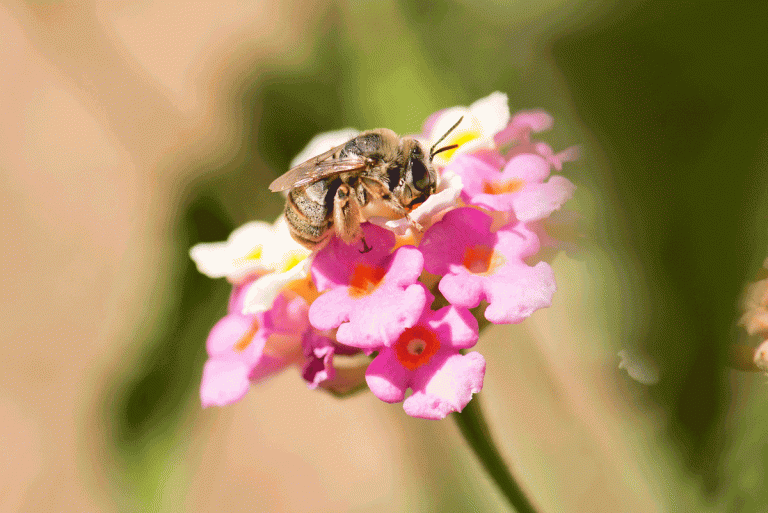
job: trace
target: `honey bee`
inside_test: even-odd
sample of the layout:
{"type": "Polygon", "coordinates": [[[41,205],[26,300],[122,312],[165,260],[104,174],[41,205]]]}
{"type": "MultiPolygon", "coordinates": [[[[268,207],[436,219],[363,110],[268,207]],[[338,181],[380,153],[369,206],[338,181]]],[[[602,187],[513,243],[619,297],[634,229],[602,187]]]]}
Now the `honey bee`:
{"type": "Polygon", "coordinates": [[[399,137],[394,131],[384,128],[365,131],[350,140],[296,166],[272,182],[269,187],[272,192],[289,190],[284,213],[291,234],[295,240],[310,250],[320,249],[335,232],[347,245],[362,240],[364,253],[371,250],[364,239],[361,224],[374,215],[395,218],[405,217],[413,228],[421,231],[422,227],[407,215],[436,191],[437,174],[432,165],[432,160],[436,154],[458,147],[453,145],[434,150],[461,122],[461,118],[426,152],[421,143],[412,137],[399,137]]]}

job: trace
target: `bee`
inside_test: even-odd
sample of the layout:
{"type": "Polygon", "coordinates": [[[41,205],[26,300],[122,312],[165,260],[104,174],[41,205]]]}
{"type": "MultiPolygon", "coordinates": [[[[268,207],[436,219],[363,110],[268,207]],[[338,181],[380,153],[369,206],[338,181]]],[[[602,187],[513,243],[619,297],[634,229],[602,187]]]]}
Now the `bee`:
{"type": "Polygon", "coordinates": [[[400,137],[391,130],[384,128],[365,131],[350,140],[296,166],[272,182],[269,187],[272,192],[289,190],[284,213],[292,238],[310,250],[320,249],[335,232],[347,245],[362,240],[364,253],[371,250],[364,239],[361,224],[374,215],[393,218],[405,217],[413,228],[421,231],[422,227],[409,217],[409,213],[434,193],[437,185],[437,174],[432,165],[432,160],[436,154],[458,147],[453,145],[434,150],[461,122],[461,118],[426,152],[421,143],[412,137],[400,137]]]}

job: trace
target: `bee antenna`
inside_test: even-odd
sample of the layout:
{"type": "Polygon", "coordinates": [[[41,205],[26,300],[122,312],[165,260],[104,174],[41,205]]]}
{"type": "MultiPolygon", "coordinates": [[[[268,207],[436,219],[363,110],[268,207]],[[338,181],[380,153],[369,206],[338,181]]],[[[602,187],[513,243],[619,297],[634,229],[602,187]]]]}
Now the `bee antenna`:
{"type": "Polygon", "coordinates": [[[430,158],[432,158],[436,155],[442,152],[458,148],[459,144],[455,144],[447,146],[446,146],[439,149],[431,153],[430,158]]]}
{"type": "Polygon", "coordinates": [[[434,151],[438,144],[444,140],[463,120],[464,116],[462,116],[447,132],[434,143],[430,150],[430,159],[432,159],[435,155],[441,151],[445,151],[447,149],[451,149],[451,147],[445,147],[437,151],[438,152],[434,151]]]}

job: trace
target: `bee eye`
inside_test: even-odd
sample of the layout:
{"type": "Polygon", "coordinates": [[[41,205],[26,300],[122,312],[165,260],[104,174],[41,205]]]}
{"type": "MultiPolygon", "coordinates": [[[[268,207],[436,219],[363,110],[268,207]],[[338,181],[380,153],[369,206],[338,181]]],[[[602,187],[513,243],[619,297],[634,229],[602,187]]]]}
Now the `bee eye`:
{"type": "Polygon", "coordinates": [[[391,190],[402,182],[401,173],[401,168],[397,166],[390,166],[387,171],[389,180],[389,186],[391,190]]]}
{"type": "Polygon", "coordinates": [[[426,190],[430,184],[430,176],[426,167],[422,161],[417,159],[410,159],[411,169],[411,177],[413,186],[420,191],[426,190]]]}

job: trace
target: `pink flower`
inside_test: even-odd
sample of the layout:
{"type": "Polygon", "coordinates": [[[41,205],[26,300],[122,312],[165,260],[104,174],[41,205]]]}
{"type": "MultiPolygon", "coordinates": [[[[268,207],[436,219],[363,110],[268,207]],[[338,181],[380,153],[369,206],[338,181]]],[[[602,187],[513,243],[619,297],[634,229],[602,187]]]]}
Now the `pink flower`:
{"type": "Polygon", "coordinates": [[[302,372],[302,377],[307,381],[309,389],[315,389],[322,383],[329,380],[333,380],[335,376],[335,369],[333,366],[333,357],[337,354],[352,354],[357,350],[351,350],[334,342],[331,338],[322,335],[314,331],[309,331],[305,336],[303,341],[304,355],[306,360],[302,372]]]}
{"type": "Polygon", "coordinates": [[[464,186],[462,196],[467,203],[495,211],[504,211],[513,213],[518,220],[526,222],[543,219],[559,208],[572,196],[575,186],[565,178],[560,176],[552,176],[547,182],[543,182],[550,175],[550,163],[539,155],[524,153],[513,157],[504,167],[502,171],[486,161],[470,155],[463,155],[456,158],[446,169],[460,175],[464,186]]]}
{"type": "Polygon", "coordinates": [[[259,314],[245,315],[241,313],[244,298],[252,281],[233,288],[227,314],[212,328],[206,343],[209,358],[204,367],[200,393],[203,407],[214,405],[221,406],[240,400],[248,390],[251,383],[262,379],[301,359],[302,355],[301,343],[303,334],[308,328],[307,314],[308,306],[300,296],[292,299],[281,296],[277,298],[271,311],[259,314]]]}
{"type": "Polygon", "coordinates": [[[424,235],[420,247],[425,259],[425,268],[429,273],[443,275],[438,287],[440,291],[452,305],[471,308],[478,306],[483,298],[489,302],[484,317],[496,324],[519,323],[537,309],[550,306],[555,287],[553,272],[548,264],[541,262],[532,267],[525,263],[524,259],[537,253],[539,249],[539,241],[535,234],[522,223],[503,227],[494,233],[490,231],[491,217],[473,208],[461,208],[450,212],[424,235]]]}
{"type": "Polygon", "coordinates": [[[363,226],[366,240],[373,250],[367,253],[360,253],[358,245],[347,245],[336,238],[316,254],[311,272],[319,291],[327,291],[316,299],[311,306],[308,316],[313,327],[322,331],[338,328],[336,338],[340,343],[370,351],[394,342],[403,331],[415,323],[431,296],[423,285],[417,282],[423,268],[423,257],[417,248],[410,246],[401,247],[393,255],[388,254],[394,243],[394,234],[377,226],[368,223],[363,226]]]}
{"type": "Polygon", "coordinates": [[[549,130],[553,125],[554,121],[551,115],[542,110],[520,111],[514,115],[507,126],[502,130],[495,134],[494,141],[500,147],[512,142],[525,143],[531,143],[530,134],[549,130]]]}
{"type": "Polygon", "coordinates": [[[428,419],[442,419],[450,412],[462,410],[474,394],[482,389],[486,360],[478,353],[474,352],[464,355],[458,351],[474,346],[478,338],[478,324],[468,310],[449,306],[436,311],[425,310],[416,325],[405,330],[391,347],[383,348],[369,366],[366,375],[366,380],[372,392],[381,400],[390,403],[405,401],[403,406],[408,415],[428,419]],[[405,400],[407,388],[413,389],[413,394],[405,400]]]}
{"type": "Polygon", "coordinates": [[[563,162],[577,160],[579,155],[578,147],[572,147],[555,154],[551,147],[545,143],[531,140],[530,134],[548,130],[553,126],[553,118],[547,113],[541,110],[531,110],[518,112],[512,119],[507,127],[495,135],[495,143],[500,147],[511,143],[515,143],[507,152],[506,156],[508,160],[519,154],[527,153],[540,155],[558,171],[562,170],[563,162]]]}
{"type": "Polygon", "coordinates": [[[360,350],[335,342],[331,337],[311,329],[305,333],[302,344],[304,349],[305,362],[303,367],[302,374],[310,389],[316,389],[319,385],[336,391],[338,383],[336,369],[333,364],[335,356],[352,356],[361,354],[360,350]]]}

